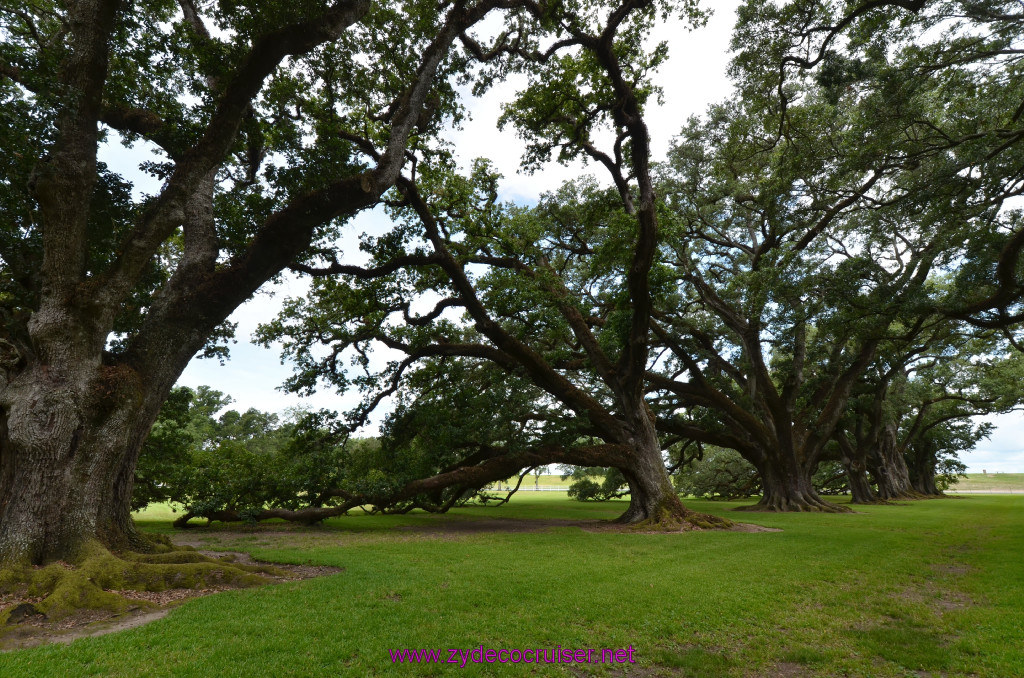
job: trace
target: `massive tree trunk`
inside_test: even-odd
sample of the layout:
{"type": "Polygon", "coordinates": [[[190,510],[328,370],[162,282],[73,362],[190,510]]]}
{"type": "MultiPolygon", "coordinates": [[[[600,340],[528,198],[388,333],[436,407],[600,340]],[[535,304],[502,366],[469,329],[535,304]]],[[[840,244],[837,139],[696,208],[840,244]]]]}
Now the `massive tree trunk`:
{"type": "Polygon", "coordinates": [[[934,468],[926,468],[919,471],[915,477],[913,483],[913,489],[920,494],[928,496],[943,496],[944,494],[937,486],[935,480],[934,468]]]}
{"type": "Polygon", "coordinates": [[[839,430],[836,437],[841,452],[840,459],[847,476],[851,491],[851,499],[853,504],[871,504],[879,501],[874,492],[867,474],[867,456],[865,450],[851,443],[845,431],[839,430]]]}
{"type": "Polygon", "coordinates": [[[866,504],[877,503],[878,499],[875,494],[868,477],[865,464],[861,462],[854,461],[849,464],[844,464],[844,468],[846,472],[851,491],[851,501],[855,504],[866,504]]]}
{"type": "MultiPolygon", "coordinates": [[[[135,471],[143,445],[159,413],[163,403],[188,361],[188,356],[178,356],[177,364],[168,361],[159,375],[151,375],[141,393],[141,401],[132,416],[122,454],[108,494],[99,509],[97,532],[100,541],[110,548],[147,551],[151,543],[139,533],[131,516],[135,471]]],[[[184,352],[179,345],[179,353],[187,352],[187,347],[184,352]]]]}
{"type": "Polygon", "coordinates": [[[656,523],[661,522],[679,522],[685,519],[687,511],[679,499],[665,468],[657,441],[652,446],[649,440],[646,445],[634,447],[630,467],[621,469],[629,485],[630,495],[629,508],[616,520],[628,524],[649,521],[656,523]]]}
{"type": "Polygon", "coordinates": [[[630,505],[616,521],[626,524],[648,525],[665,529],[722,528],[732,526],[731,521],[707,514],[699,513],[686,508],[680,500],[665,466],[660,443],[653,420],[641,400],[635,416],[631,418],[633,434],[627,442],[630,450],[627,462],[621,469],[630,489],[630,505]]]}
{"type": "Polygon", "coordinates": [[[936,486],[935,477],[936,458],[929,444],[925,443],[920,449],[912,449],[913,466],[911,475],[913,489],[920,494],[928,496],[943,496],[943,492],[936,486]]]}
{"type": "Polygon", "coordinates": [[[39,564],[58,559],[74,560],[80,548],[91,539],[112,542],[114,536],[102,518],[109,510],[118,474],[129,452],[129,442],[141,402],[141,386],[134,371],[123,367],[104,367],[74,372],[36,364],[15,375],[0,394],[0,505],[0,561],[39,564]]]}
{"type": "Polygon", "coordinates": [[[868,462],[878,490],[878,496],[884,500],[915,498],[917,496],[912,487],[908,468],[899,447],[896,426],[890,423],[884,429],[878,439],[878,443],[869,457],[868,462]]]}
{"type": "MultiPolygon", "coordinates": [[[[100,349],[92,356],[65,362],[51,350],[49,365],[30,355],[23,368],[0,380],[0,561],[38,564],[59,559],[72,561],[82,545],[94,540],[111,549],[148,550],[153,544],[136,532],[130,510],[135,468],[141,448],[168,392],[203,342],[200,333],[185,334],[169,326],[148,342],[159,358],[133,366],[126,362],[104,366],[100,349]]],[[[37,345],[46,346],[45,336],[37,336],[37,345]]],[[[72,354],[88,354],[87,344],[72,354]]]]}
{"type": "Polygon", "coordinates": [[[830,512],[849,512],[849,508],[827,502],[820,498],[811,481],[815,465],[800,462],[793,453],[777,451],[763,453],[755,464],[762,478],[763,492],[761,500],[755,505],[742,507],[742,510],[751,510],[789,512],[811,511],[830,512]]]}

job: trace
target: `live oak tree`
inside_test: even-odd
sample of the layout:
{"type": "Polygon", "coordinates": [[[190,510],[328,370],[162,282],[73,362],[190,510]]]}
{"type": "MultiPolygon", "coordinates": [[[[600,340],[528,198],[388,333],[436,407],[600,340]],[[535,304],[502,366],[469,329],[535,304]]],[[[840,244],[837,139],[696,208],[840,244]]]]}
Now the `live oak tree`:
{"type": "Polygon", "coordinates": [[[581,501],[606,501],[623,497],[629,493],[625,478],[619,470],[614,468],[586,467],[570,465],[563,465],[561,480],[571,480],[567,490],[567,497],[581,501]]]}
{"type": "Polygon", "coordinates": [[[742,10],[733,42],[740,50],[732,68],[741,95],[685,134],[671,162],[681,234],[667,260],[679,272],[679,302],[655,313],[659,336],[676,361],[676,373],[653,375],[652,384],[667,393],[666,409],[689,407],[687,415],[664,423],[681,434],[741,450],[761,471],[765,486],[762,508],[837,510],[816,497],[809,479],[842,417],[852,388],[877,352],[879,343],[894,338],[906,313],[922,318],[931,312],[963,316],[967,296],[1013,300],[1015,267],[1019,266],[1020,217],[1006,203],[1020,192],[1019,17],[1007,3],[874,2],[865,4],[748,2],[742,10]],[[986,278],[985,286],[967,294],[962,286],[946,297],[924,298],[930,274],[953,272],[957,279],[986,278]]]}
{"type": "MultiPolygon", "coordinates": [[[[1016,370],[1013,360],[1005,355],[1005,346],[993,332],[973,330],[970,325],[949,320],[941,314],[930,311],[916,324],[881,344],[870,366],[855,385],[848,407],[835,433],[841,460],[848,473],[854,503],[920,498],[922,494],[910,479],[934,475],[924,459],[915,460],[913,474],[907,462],[912,456],[910,441],[930,429],[923,418],[938,405],[949,414],[955,411],[963,416],[941,421],[928,420],[932,425],[941,427],[947,422],[1006,411],[1015,405],[1009,390],[998,391],[998,384],[1012,380],[1016,370]],[[943,405],[947,399],[958,403],[950,409],[943,405]]],[[[978,439],[962,438],[967,452],[978,439]]],[[[966,429],[983,431],[966,420],[966,429]]]]}
{"type": "MultiPolygon", "coordinates": [[[[440,163],[420,165],[417,176],[400,180],[393,208],[400,225],[388,235],[366,242],[374,260],[364,268],[328,261],[322,267],[295,267],[317,277],[312,302],[294,301],[279,322],[265,330],[266,339],[289,337],[288,350],[299,358],[303,385],[322,377],[338,388],[347,386],[348,378],[338,365],[340,355],[350,347],[363,356],[376,343],[406,354],[388,367],[389,391],[400,390],[403,375],[421,360],[455,356],[485,361],[528,380],[554,402],[581,437],[570,444],[555,444],[542,436],[533,448],[518,453],[502,448],[467,457],[467,467],[450,473],[447,480],[480,483],[509,477],[510,471],[536,464],[559,463],[618,468],[630,487],[630,505],[622,522],[688,526],[722,522],[694,514],[681,506],[666,472],[656,422],[645,400],[646,372],[653,358],[650,349],[653,272],[660,238],[648,131],[643,112],[652,91],[646,75],[665,57],[663,47],[645,54],[642,40],[653,16],[664,9],[643,2],[608,6],[594,17],[575,16],[559,23],[557,40],[545,50],[529,51],[501,39],[492,47],[473,50],[486,65],[519,56],[532,82],[505,113],[528,141],[528,162],[539,163],[557,151],[559,159],[589,158],[609,173],[614,189],[605,192],[585,182],[568,187],[532,212],[497,203],[496,180],[485,164],[478,164],[472,177],[462,178],[440,163]],[[417,316],[410,308],[424,290],[435,290],[441,298],[417,316]],[[332,346],[326,358],[316,356],[310,348],[319,343],[332,346]],[[462,309],[461,321],[448,318],[450,309],[462,309]],[[610,146],[602,151],[600,133],[609,134],[610,146]],[[339,284],[331,276],[348,273],[350,280],[339,284]]],[[[378,403],[383,394],[375,393],[369,402],[378,403]]]]}
{"type": "Polygon", "coordinates": [[[0,244],[0,563],[10,566],[79,559],[107,548],[149,550],[155,546],[135,531],[129,513],[133,477],[140,447],[175,380],[196,353],[217,351],[216,339],[230,333],[225,318],[258,289],[317,247],[332,248],[339,225],[350,215],[376,203],[397,177],[411,147],[428,157],[433,135],[446,115],[457,114],[454,80],[467,66],[459,41],[493,9],[513,16],[523,1],[369,3],[365,0],[286,3],[197,3],[190,0],[133,5],[112,0],[67,3],[4,3],[0,11],[0,88],[4,141],[0,244]],[[97,159],[104,144],[128,153],[162,184],[153,195],[134,195],[129,184],[97,159]]]}
{"type": "Polygon", "coordinates": [[[818,497],[810,480],[846,408],[851,390],[873,359],[880,343],[899,331],[896,322],[918,300],[940,253],[962,238],[972,215],[964,208],[948,221],[938,207],[960,188],[925,187],[906,175],[907,149],[894,144],[890,135],[905,133],[903,126],[885,130],[884,120],[872,119],[864,128],[858,111],[834,107],[810,89],[801,105],[789,105],[784,122],[740,101],[713,110],[707,122],[693,124],[670,155],[664,189],[674,230],[666,245],[664,264],[677,292],[656,309],[653,328],[671,359],[650,377],[652,387],[663,393],[663,428],[694,439],[735,449],[757,467],[765,489],[759,507],[772,510],[843,510],[818,497]],[[853,138],[879,143],[853,147],[853,138]]]}
{"type": "MultiPolygon", "coordinates": [[[[345,514],[357,507],[368,512],[403,513],[416,508],[438,513],[487,493],[475,492],[485,481],[454,475],[470,455],[483,459],[493,456],[492,451],[500,447],[506,455],[528,452],[537,440],[535,418],[542,415],[535,401],[541,393],[531,384],[501,371],[451,358],[422,365],[422,369],[405,375],[400,400],[388,414],[376,439],[362,439],[351,436],[352,422],[360,420],[360,412],[351,413],[350,422],[326,412],[306,413],[254,439],[224,438],[234,427],[225,425],[224,417],[210,422],[208,439],[186,451],[175,468],[165,471],[161,489],[186,509],[174,524],[183,528],[194,518],[227,521],[281,519],[308,524],[345,514]]],[[[161,440],[176,418],[161,413],[141,457],[147,468],[153,465],[149,459],[154,435],[161,440]]],[[[503,479],[520,470],[507,466],[496,474],[503,479]]],[[[549,429],[544,436],[549,445],[558,436],[549,429]]]]}
{"type": "MultiPolygon", "coordinates": [[[[1012,199],[1021,193],[1024,128],[1024,103],[1020,97],[1024,17],[1018,2],[999,0],[955,0],[947,3],[924,0],[880,0],[862,3],[824,2],[775,3],[753,0],[744,5],[733,44],[743,48],[735,63],[747,97],[774,90],[777,110],[785,111],[800,96],[794,87],[800,80],[812,79],[821,84],[834,101],[862,99],[873,90],[900,96],[903,90],[925,87],[934,102],[940,102],[949,114],[943,120],[930,120],[937,137],[930,145],[963,174],[974,177],[981,188],[979,202],[990,206],[989,219],[979,220],[971,237],[965,239],[953,286],[939,308],[951,316],[985,328],[1019,328],[1024,317],[1021,313],[1024,234],[1019,209],[1012,209],[1012,199]]],[[[895,102],[883,98],[868,114],[899,112],[895,102]]]]}
{"type": "MultiPolygon", "coordinates": [[[[1004,74],[1012,62],[968,73],[980,86],[959,96],[954,89],[965,73],[954,59],[941,68],[943,96],[958,97],[956,112],[941,104],[914,38],[943,18],[906,16],[921,9],[921,3],[869,3],[831,26],[810,7],[807,15],[782,26],[821,51],[822,58],[802,61],[777,50],[772,11],[759,5],[740,24],[751,45],[735,62],[744,102],[718,108],[707,124],[692,127],[678,149],[664,192],[671,200],[656,216],[662,237],[649,241],[661,249],[649,262],[642,296],[635,271],[594,247],[593,224],[618,220],[589,214],[602,200],[573,188],[535,210],[535,228],[514,225],[487,195],[487,177],[480,177],[467,188],[433,178],[403,183],[399,207],[415,214],[399,248],[392,236],[370,246],[378,258],[365,270],[334,264],[306,272],[322,275],[347,272],[368,283],[355,298],[388,299],[377,305],[334,297],[348,328],[324,332],[323,313],[295,308],[308,325],[283,332],[351,347],[379,341],[408,355],[392,368],[397,390],[401,373],[418,359],[439,355],[470,355],[529,372],[530,378],[574,413],[586,412],[589,431],[609,443],[620,439],[602,420],[555,377],[571,377],[620,413],[639,412],[638,400],[622,401],[622,373],[601,354],[616,327],[628,346],[649,342],[637,328],[644,313],[652,320],[658,347],[670,351],[678,370],[649,370],[646,379],[666,417],[644,413],[660,432],[742,449],[767,479],[763,507],[779,510],[840,510],[817,497],[809,479],[832,438],[851,391],[884,340],[893,338],[907,307],[936,305],[922,299],[931,271],[958,267],[970,235],[1014,233],[1013,218],[1002,206],[1018,189],[1011,165],[1016,140],[998,115],[985,118],[978,91],[1013,97],[1004,74]],[[441,284],[445,295],[424,317],[409,316],[410,295],[441,284]],[[565,345],[556,358],[518,355],[503,323],[517,328],[511,339],[548,350],[565,345]],[[465,308],[477,334],[436,322],[450,308],[465,308]],[[847,54],[828,50],[843,30],[855,38],[847,54]],[[620,306],[612,286],[626,282],[631,310],[620,306]],[[404,335],[396,336],[386,318],[401,312],[404,335]],[[897,58],[890,63],[878,41],[891,40],[897,58]],[[966,111],[976,116],[969,134],[961,116],[966,111]],[[786,83],[787,62],[802,72],[786,83]],[[679,293],[668,293],[667,278],[676,280],[679,293]],[[978,165],[1001,171],[982,177],[978,165]],[[546,304],[557,313],[540,321],[546,304]],[[829,68],[812,72],[827,55],[829,68]],[[475,201],[464,196],[483,190],[475,201]]],[[[601,152],[592,138],[593,123],[605,112],[594,100],[603,81],[590,79],[583,93],[565,86],[566,73],[582,80],[595,72],[569,60],[543,71],[545,78],[512,108],[537,160],[557,149],[563,158],[588,156],[608,168],[628,215],[635,195],[643,196],[644,172],[624,175],[621,167],[637,162],[636,135],[618,119],[612,152],[601,152]]],[[[949,59],[965,50],[959,42],[939,42],[926,52],[949,59]]],[[[505,44],[473,51],[485,60],[515,50],[505,44]]],[[[337,350],[314,370],[335,379],[337,350]]],[[[967,49],[975,62],[1005,35],[967,49]]],[[[631,252],[642,253],[644,214],[639,211],[641,229],[631,252]]],[[[526,59],[546,64],[555,50],[526,59]]]]}
{"type": "Polygon", "coordinates": [[[962,340],[955,350],[939,353],[935,358],[921,362],[907,373],[893,404],[898,420],[894,441],[896,450],[902,457],[912,491],[921,496],[938,496],[965,468],[958,455],[969,451],[992,431],[991,423],[977,419],[982,416],[1009,412],[1020,408],[1021,394],[1019,386],[1022,362],[1019,353],[1008,351],[1005,343],[993,341],[992,332],[962,340]]]}
{"type": "MultiPolygon", "coordinates": [[[[323,506],[326,492],[335,488],[343,466],[344,448],[330,430],[330,416],[291,408],[283,417],[251,408],[242,413],[228,408],[231,399],[205,386],[195,389],[175,387],[168,396],[139,456],[132,500],[134,509],[156,502],[172,502],[183,507],[184,513],[175,524],[186,524],[191,517],[246,519],[263,518],[307,506],[323,506]]],[[[351,448],[359,447],[360,441],[352,441],[351,448]]]]}
{"type": "Polygon", "coordinates": [[[756,468],[734,450],[711,446],[707,446],[700,457],[680,467],[673,475],[673,480],[676,487],[682,494],[708,499],[723,499],[728,500],[745,499],[762,493],[761,478],[756,468]]]}

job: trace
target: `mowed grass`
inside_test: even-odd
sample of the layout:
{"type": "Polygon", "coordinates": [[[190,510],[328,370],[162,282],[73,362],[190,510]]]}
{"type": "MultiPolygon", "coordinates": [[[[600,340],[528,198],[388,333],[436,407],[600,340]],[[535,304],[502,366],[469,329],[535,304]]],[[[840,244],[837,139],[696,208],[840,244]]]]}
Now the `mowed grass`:
{"type": "MultiPolygon", "coordinates": [[[[219,594],[187,602],[160,621],[126,632],[0,655],[0,676],[327,676],[490,675],[852,676],[1024,676],[1024,496],[978,496],[863,508],[849,515],[781,515],[729,513],[732,503],[690,501],[691,507],[776,528],[782,532],[650,534],[555,527],[529,532],[470,532],[453,529],[482,518],[561,519],[612,518],[626,503],[581,504],[560,493],[530,493],[503,506],[457,509],[449,515],[351,516],[310,529],[278,525],[196,528],[188,536],[210,548],[229,547],[271,561],[333,565],[345,568],[340,574],[312,580],[219,594]],[[392,664],[389,648],[475,648],[634,648],[638,666],[469,663],[465,668],[444,664],[392,664]]],[[[170,533],[170,513],[158,508],[140,517],[145,529],[170,533]]]]}
{"type": "Polygon", "coordinates": [[[967,478],[959,478],[957,483],[950,488],[953,491],[973,491],[977,492],[992,491],[1003,491],[1024,492],[1024,473],[995,473],[979,474],[967,474],[967,478]]]}
{"type": "MultiPolygon", "coordinates": [[[[537,486],[550,488],[557,487],[561,487],[567,489],[572,483],[574,479],[564,479],[559,475],[544,474],[538,477],[532,474],[528,474],[523,480],[519,490],[531,490],[537,486]]],[[[503,488],[508,487],[513,488],[518,481],[518,475],[496,484],[503,488]]],[[[594,478],[595,481],[600,482],[602,478],[594,478]]],[[[494,489],[495,493],[499,490],[494,489]]]]}

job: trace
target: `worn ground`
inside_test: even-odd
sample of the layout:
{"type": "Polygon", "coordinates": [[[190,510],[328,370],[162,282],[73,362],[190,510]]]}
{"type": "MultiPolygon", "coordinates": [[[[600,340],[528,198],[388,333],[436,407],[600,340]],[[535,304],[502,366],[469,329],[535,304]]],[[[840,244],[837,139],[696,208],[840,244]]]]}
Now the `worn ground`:
{"type": "MultiPolygon", "coordinates": [[[[52,643],[68,644],[79,638],[98,636],[134,628],[163,618],[175,607],[187,600],[237,588],[225,585],[193,588],[173,588],[161,591],[111,590],[121,596],[140,603],[121,614],[105,610],[82,610],[55,622],[33,611],[11,615],[5,627],[0,629],[0,651],[30,647],[52,643]]],[[[269,584],[306,579],[340,572],[343,568],[328,566],[281,564],[282,575],[266,575],[269,584]]],[[[198,549],[203,555],[233,563],[252,565],[265,564],[255,560],[247,553],[198,549]]],[[[30,608],[26,604],[38,603],[43,598],[12,594],[0,594],[0,611],[12,608],[17,611],[30,608]]],[[[184,537],[178,544],[183,545],[190,540],[184,537]]]]}

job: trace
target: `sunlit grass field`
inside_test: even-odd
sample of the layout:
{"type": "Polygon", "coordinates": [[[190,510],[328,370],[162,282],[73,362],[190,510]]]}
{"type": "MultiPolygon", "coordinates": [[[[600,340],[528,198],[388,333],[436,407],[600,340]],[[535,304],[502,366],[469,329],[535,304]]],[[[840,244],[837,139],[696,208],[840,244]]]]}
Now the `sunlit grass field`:
{"type": "Polygon", "coordinates": [[[985,474],[978,473],[974,474],[967,474],[967,478],[961,478],[950,490],[957,491],[973,491],[977,492],[990,491],[1003,491],[1024,492],[1024,473],[989,473],[985,474]]]}
{"type": "MultiPolygon", "coordinates": [[[[1024,676],[1024,496],[977,496],[863,508],[846,515],[730,513],[733,503],[688,501],[691,507],[783,530],[779,532],[655,534],[550,526],[534,531],[456,529],[481,519],[576,520],[613,518],[626,503],[582,504],[555,492],[520,494],[505,506],[461,508],[446,515],[350,516],[311,529],[280,524],[198,527],[186,535],[202,547],[240,550],[269,561],[333,565],[346,569],[335,576],[226,593],[188,601],[164,619],[131,631],[0,655],[0,676],[377,676],[439,675],[848,676],[1024,676]],[[476,648],[634,648],[637,665],[495,664],[392,664],[389,648],[476,648]]],[[[143,529],[174,534],[167,508],[158,506],[139,516],[143,529]]]]}

